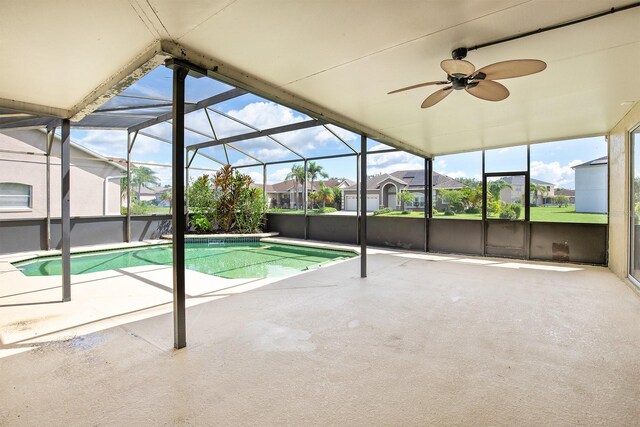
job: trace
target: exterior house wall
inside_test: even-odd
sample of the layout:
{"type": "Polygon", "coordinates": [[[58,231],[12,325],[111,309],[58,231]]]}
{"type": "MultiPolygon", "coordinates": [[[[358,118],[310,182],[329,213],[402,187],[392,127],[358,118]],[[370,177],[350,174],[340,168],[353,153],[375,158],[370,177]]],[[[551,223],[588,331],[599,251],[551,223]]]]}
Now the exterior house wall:
{"type": "Polygon", "coordinates": [[[608,159],[609,165],[609,194],[608,198],[609,214],[609,267],[617,275],[622,278],[626,278],[628,274],[629,240],[629,205],[630,183],[629,177],[630,159],[630,131],[640,124],[640,103],[637,103],[609,133],[608,159]]]}
{"type": "MultiPolygon", "coordinates": [[[[23,130],[0,133],[0,146],[7,150],[33,152],[37,155],[5,153],[0,160],[0,182],[8,182],[26,184],[32,187],[31,209],[25,210],[0,210],[0,219],[19,218],[41,218],[46,217],[46,140],[46,134],[37,130],[23,130]]],[[[103,216],[105,183],[105,177],[123,175],[123,171],[105,161],[89,159],[90,154],[71,146],[71,195],[71,216],[103,216]]],[[[51,159],[51,217],[60,217],[61,180],[60,161],[60,140],[55,138],[51,159]]],[[[107,214],[120,214],[120,180],[114,179],[108,182],[107,214]]]]}
{"type": "Polygon", "coordinates": [[[607,213],[607,164],[596,165],[580,167],[575,169],[575,200],[576,212],[603,213],[607,213]]]}

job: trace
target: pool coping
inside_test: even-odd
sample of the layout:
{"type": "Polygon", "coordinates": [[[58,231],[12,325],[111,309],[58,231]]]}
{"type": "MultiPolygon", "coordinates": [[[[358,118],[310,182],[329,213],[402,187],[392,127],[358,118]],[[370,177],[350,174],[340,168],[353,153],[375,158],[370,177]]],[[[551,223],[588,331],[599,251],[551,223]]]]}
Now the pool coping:
{"type": "MultiPolygon", "coordinates": [[[[184,234],[185,239],[227,239],[231,240],[235,239],[254,238],[258,239],[276,237],[280,234],[277,232],[264,232],[266,233],[240,234],[233,234],[229,233],[225,234],[184,234]]],[[[166,240],[172,240],[172,234],[166,234],[161,236],[161,239],[166,240]]]]}

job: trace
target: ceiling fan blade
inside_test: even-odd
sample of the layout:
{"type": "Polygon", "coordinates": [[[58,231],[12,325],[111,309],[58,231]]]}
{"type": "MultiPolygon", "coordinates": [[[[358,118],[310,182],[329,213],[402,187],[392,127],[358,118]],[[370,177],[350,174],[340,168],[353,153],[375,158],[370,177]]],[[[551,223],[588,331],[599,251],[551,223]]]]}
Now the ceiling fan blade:
{"type": "Polygon", "coordinates": [[[475,66],[471,63],[464,60],[460,60],[448,59],[442,61],[440,65],[443,70],[449,75],[461,74],[466,76],[472,74],[475,70],[475,66]]]}
{"type": "Polygon", "coordinates": [[[417,88],[432,85],[441,85],[450,83],[447,81],[430,81],[432,82],[427,82],[410,86],[402,88],[388,92],[388,94],[392,94],[417,88]]]}
{"type": "Polygon", "coordinates": [[[494,101],[500,101],[505,99],[509,96],[509,92],[507,88],[501,84],[493,81],[483,80],[485,81],[479,81],[477,84],[473,83],[464,89],[472,95],[483,100],[494,101]]]}
{"type": "Polygon", "coordinates": [[[421,105],[421,108],[427,108],[432,106],[436,104],[445,98],[451,93],[453,92],[452,87],[453,86],[449,86],[441,89],[435,92],[425,99],[421,105]]]}
{"type": "Polygon", "coordinates": [[[512,78],[524,76],[540,72],[546,69],[547,65],[544,61],[529,59],[522,59],[520,60],[511,60],[499,62],[485,66],[474,73],[474,77],[481,73],[485,74],[484,80],[495,80],[512,78]]]}

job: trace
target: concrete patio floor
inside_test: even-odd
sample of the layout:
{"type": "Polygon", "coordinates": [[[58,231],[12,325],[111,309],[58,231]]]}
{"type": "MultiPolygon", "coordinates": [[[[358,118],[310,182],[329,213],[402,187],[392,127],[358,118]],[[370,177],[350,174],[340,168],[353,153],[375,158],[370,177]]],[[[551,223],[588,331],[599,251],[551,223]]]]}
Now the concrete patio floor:
{"type": "Polygon", "coordinates": [[[637,425],[640,418],[640,298],[606,268],[376,250],[369,255],[369,278],[359,279],[359,258],[280,280],[227,282],[189,271],[187,277],[187,349],[172,350],[171,268],[143,267],[73,277],[72,303],[50,302],[60,298],[59,278],[27,278],[5,266],[0,278],[0,425],[373,425],[637,425]]]}

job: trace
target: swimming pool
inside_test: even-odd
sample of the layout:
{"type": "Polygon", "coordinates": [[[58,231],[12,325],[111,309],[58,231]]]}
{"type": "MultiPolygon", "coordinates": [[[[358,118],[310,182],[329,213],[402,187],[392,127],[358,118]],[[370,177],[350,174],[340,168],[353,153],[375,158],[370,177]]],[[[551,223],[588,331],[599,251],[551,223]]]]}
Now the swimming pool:
{"type": "MultiPolygon", "coordinates": [[[[186,268],[207,274],[227,278],[258,278],[287,276],[327,262],[350,258],[355,256],[353,252],[262,242],[228,243],[186,243],[185,248],[185,260],[186,268]]],[[[172,251],[171,244],[123,250],[114,250],[71,255],[71,274],[83,274],[129,267],[153,265],[172,266],[172,251]]],[[[61,274],[61,256],[54,256],[13,263],[25,276],[45,276],[61,274]]]]}

